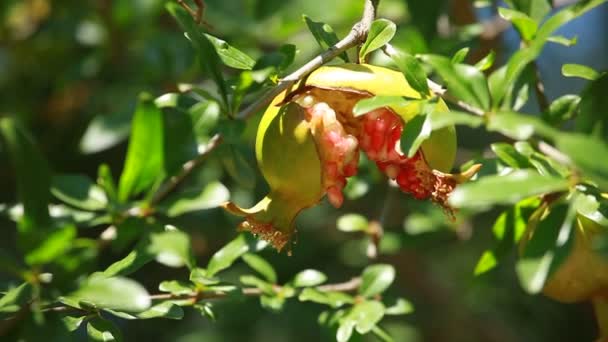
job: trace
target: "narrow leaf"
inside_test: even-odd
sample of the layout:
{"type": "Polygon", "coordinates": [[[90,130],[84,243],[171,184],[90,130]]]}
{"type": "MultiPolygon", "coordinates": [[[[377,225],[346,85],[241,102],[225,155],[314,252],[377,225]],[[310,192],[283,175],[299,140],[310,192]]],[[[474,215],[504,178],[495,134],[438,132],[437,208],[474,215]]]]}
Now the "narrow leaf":
{"type": "MultiPolygon", "coordinates": [[[[331,26],[325,23],[321,22],[316,22],[310,19],[308,16],[304,15],[303,18],[309,30],[312,34],[316,41],[323,50],[326,50],[335,45],[339,41],[338,37],[331,26]]],[[[349,61],[347,54],[344,52],[339,55],[339,56],[344,62],[348,63],[349,61]]]]}
{"type": "Polygon", "coordinates": [[[483,177],[477,181],[461,184],[452,194],[449,198],[450,205],[457,207],[486,208],[493,205],[504,204],[511,204],[528,197],[547,193],[563,191],[567,190],[569,186],[568,180],[563,178],[543,176],[532,170],[518,170],[506,175],[499,175],[483,177]]]}
{"type": "Polygon", "coordinates": [[[211,43],[214,46],[217,53],[224,64],[228,66],[237,69],[246,70],[250,70],[255,66],[255,61],[249,56],[243,52],[236,48],[228,44],[226,41],[205,33],[205,36],[211,43]]]}
{"type": "Polygon", "coordinates": [[[599,73],[590,67],[578,64],[563,64],[561,70],[562,74],[567,77],[577,77],[593,81],[593,80],[597,79],[600,75],[599,73]]]}
{"type": "Polygon", "coordinates": [[[138,103],[133,120],[128,150],[124,168],[120,178],[119,187],[119,200],[126,201],[130,196],[135,195],[147,189],[162,176],[163,172],[164,158],[164,150],[163,146],[164,134],[162,112],[154,103],[153,99],[148,94],[142,94],[138,103]]]}

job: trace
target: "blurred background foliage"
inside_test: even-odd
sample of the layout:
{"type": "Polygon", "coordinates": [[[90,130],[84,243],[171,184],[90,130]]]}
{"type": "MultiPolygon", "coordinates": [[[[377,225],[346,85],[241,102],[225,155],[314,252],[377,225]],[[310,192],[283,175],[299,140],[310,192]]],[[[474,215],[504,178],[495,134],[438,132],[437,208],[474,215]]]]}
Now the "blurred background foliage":
{"type": "MultiPolygon", "coordinates": [[[[0,115],[15,115],[31,131],[54,173],[80,173],[96,179],[99,164],[108,163],[112,174],[119,175],[126,155],[127,139],[139,94],[144,91],[157,96],[177,90],[180,83],[204,83],[192,47],[165,8],[166,0],[3,0],[0,4],[0,115]]],[[[472,275],[478,258],[492,241],[491,228],[499,209],[471,218],[464,211],[454,223],[447,221],[439,209],[431,204],[418,202],[382,184],[380,176],[364,166],[362,173],[377,182],[348,185],[350,199],[339,211],[325,204],[305,212],[299,219],[299,235],[291,257],[267,249],[261,254],[275,266],[279,279],[288,280],[301,269],[314,268],[323,271],[333,281],[348,280],[370,262],[366,255],[368,238],[357,233],[346,233],[336,229],[336,220],[345,213],[356,212],[374,221],[382,216],[385,230],[379,260],[396,266],[397,278],[389,293],[410,299],[416,308],[414,314],[385,319],[383,325],[397,341],[590,341],[596,334],[591,305],[562,305],[539,295],[531,297],[521,289],[513,269],[514,255],[495,270],[478,277],[472,275]]],[[[350,0],[206,0],[205,18],[211,33],[257,59],[268,56],[285,44],[298,46],[292,69],[320,52],[301,15],[330,24],[342,38],[361,15],[363,2],[350,0]]],[[[501,66],[520,43],[512,28],[496,20],[495,5],[478,9],[468,0],[382,0],[378,15],[397,22],[399,30],[392,44],[411,53],[436,53],[450,56],[463,47],[471,47],[466,62],[475,63],[493,49],[501,66]]],[[[183,320],[128,321],[118,320],[127,341],[332,341],[334,332],[320,328],[316,320],[322,308],[315,304],[288,302],[282,313],[269,312],[258,305],[255,298],[241,301],[216,301],[217,323],[190,311],[183,320]]],[[[602,71],[608,68],[608,7],[606,3],[560,29],[559,34],[579,39],[574,49],[555,44],[546,48],[537,62],[550,100],[583,89],[586,80],[562,77],[558,71],[563,63],[580,63],[602,71]]],[[[257,115],[240,128],[246,133],[236,138],[236,151],[218,149],[184,186],[196,187],[218,180],[227,186],[232,199],[244,205],[251,204],[264,193],[265,186],[255,167],[252,138],[259,119],[257,115]],[[238,153],[234,160],[244,165],[226,168],[225,154],[238,153]]],[[[193,211],[176,219],[176,226],[190,234],[196,259],[205,263],[215,251],[235,236],[235,219],[218,209],[193,211]]],[[[488,142],[503,138],[477,129],[459,128],[459,153],[457,165],[483,153],[488,142]]],[[[76,263],[83,274],[103,269],[126,253],[124,248],[113,248],[97,255],[65,256],[64,264],[76,263]]],[[[149,264],[132,276],[151,290],[164,279],[187,279],[184,270],[149,264]]],[[[5,149],[0,145],[0,203],[16,203],[16,176],[5,149]]],[[[0,219],[2,259],[17,254],[14,224],[6,216],[0,219]]],[[[95,238],[106,226],[94,225],[78,234],[95,238]]],[[[16,283],[10,274],[0,273],[0,289],[16,283]]],[[[237,279],[245,265],[236,265],[225,277],[237,279]]],[[[382,55],[374,54],[372,63],[388,63],[382,55]]],[[[533,93],[526,111],[537,111],[533,93]]],[[[86,332],[80,331],[73,339],[86,339],[86,332]]],[[[359,340],[375,340],[372,335],[359,340]]]]}

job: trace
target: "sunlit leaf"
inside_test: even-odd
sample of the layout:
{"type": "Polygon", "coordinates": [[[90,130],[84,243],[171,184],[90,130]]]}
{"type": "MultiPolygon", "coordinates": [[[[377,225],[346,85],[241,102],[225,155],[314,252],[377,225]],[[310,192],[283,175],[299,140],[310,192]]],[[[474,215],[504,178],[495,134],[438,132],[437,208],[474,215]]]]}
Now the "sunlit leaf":
{"type": "Polygon", "coordinates": [[[178,193],[162,201],[159,209],[165,211],[168,216],[173,217],[179,216],[190,212],[215,208],[228,200],[230,195],[228,190],[221,182],[212,182],[207,184],[201,189],[189,189],[178,193]]]}
{"type": "Polygon", "coordinates": [[[563,64],[561,70],[563,75],[567,77],[577,77],[589,80],[593,80],[597,79],[600,75],[599,73],[590,67],[578,64],[563,64]]]}
{"type": "Polygon", "coordinates": [[[254,67],[255,61],[245,53],[230,45],[226,41],[205,33],[205,36],[211,43],[214,46],[217,53],[224,64],[235,69],[250,70],[254,67]]]}
{"type": "Polygon", "coordinates": [[[369,225],[368,220],[363,216],[359,214],[353,214],[346,214],[340,217],[337,221],[337,228],[342,231],[347,232],[366,231],[369,225]]]}
{"type": "Polygon", "coordinates": [[[503,204],[511,204],[528,197],[542,194],[567,190],[569,186],[568,180],[562,178],[545,176],[539,174],[535,171],[529,170],[518,170],[506,175],[487,176],[476,181],[462,184],[455,190],[449,198],[449,203],[455,207],[487,208],[494,205],[503,204]]]}
{"type": "Polygon", "coordinates": [[[119,187],[119,199],[124,202],[131,196],[139,193],[149,188],[163,174],[164,158],[164,150],[163,146],[164,134],[162,112],[154,103],[151,97],[146,94],[142,94],[134,115],[128,149],[124,167],[120,178],[119,187]]]}
{"type": "Polygon", "coordinates": [[[310,269],[299,272],[294,278],[293,281],[293,285],[297,287],[310,287],[319,285],[326,281],[327,279],[326,275],[319,271],[313,269],[310,269]]]}
{"type": "MultiPolygon", "coordinates": [[[[321,22],[316,22],[310,19],[308,16],[304,15],[303,18],[309,30],[312,34],[319,45],[322,49],[326,50],[335,45],[339,40],[336,34],[331,26],[325,23],[321,22]]],[[[349,61],[347,54],[344,52],[339,55],[339,56],[344,62],[348,63],[349,61]]]]}
{"type": "Polygon", "coordinates": [[[359,59],[364,60],[367,54],[371,52],[380,48],[386,44],[392,39],[395,34],[396,30],[396,25],[392,21],[385,19],[378,19],[373,21],[368,32],[366,40],[359,50],[359,59]]]}
{"type": "Polygon", "coordinates": [[[261,257],[255,254],[247,253],[242,256],[243,261],[253,269],[262,275],[268,281],[272,283],[277,283],[277,275],[272,265],[265,260],[261,257]]]}
{"type": "Polygon", "coordinates": [[[392,283],[395,277],[395,270],[392,265],[384,264],[376,264],[365,268],[362,274],[362,282],[359,288],[359,294],[368,298],[384,292],[392,283]]]}
{"type": "Polygon", "coordinates": [[[138,283],[130,279],[119,277],[114,277],[108,278],[101,276],[94,276],[89,279],[78,289],[65,297],[61,297],[61,301],[71,306],[81,307],[83,302],[96,307],[101,308],[129,312],[140,312],[148,309],[151,303],[149,295],[145,288],[138,283]]]}

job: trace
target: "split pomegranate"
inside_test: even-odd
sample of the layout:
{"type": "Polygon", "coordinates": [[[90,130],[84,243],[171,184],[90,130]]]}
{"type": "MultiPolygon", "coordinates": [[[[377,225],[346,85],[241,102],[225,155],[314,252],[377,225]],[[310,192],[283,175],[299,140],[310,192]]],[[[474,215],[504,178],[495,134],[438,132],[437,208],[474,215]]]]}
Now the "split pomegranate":
{"type": "MultiPolygon", "coordinates": [[[[300,211],[317,203],[326,195],[333,207],[340,207],[344,200],[343,192],[347,179],[357,173],[360,153],[365,153],[387,177],[395,181],[401,190],[419,199],[430,199],[442,206],[451,215],[451,210],[447,204],[447,198],[456,185],[472,176],[476,169],[465,175],[451,175],[447,173],[451,168],[455,157],[456,141],[454,127],[449,127],[433,132],[413,157],[409,158],[400,151],[400,139],[405,123],[421,111],[417,103],[396,108],[390,107],[378,109],[357,117],[353,116],[353,107],[359,100],[376,95],[407,96],[413,98],[421,98],[419,94],[410,87],[401,73],[369,65],[347,65],[334,67],[322,67],[309,76],[306,82],[287,95],[283,94],[276,99],[264,115],[260,124],[256,140],[256,154],[259,166],[270,187],[270,194],[251,209],[243,209],[230,202],[224,206],[231,212],[246,219],[239,227],[259,235],[270,242],[279,250],[284,247],[295,230],[294,219],[300,211]],[[315,153],[310,153],[312,145],[315,153]]],[[[439,100],[436,110],[447,111],[445,104],[439,100]]]]}

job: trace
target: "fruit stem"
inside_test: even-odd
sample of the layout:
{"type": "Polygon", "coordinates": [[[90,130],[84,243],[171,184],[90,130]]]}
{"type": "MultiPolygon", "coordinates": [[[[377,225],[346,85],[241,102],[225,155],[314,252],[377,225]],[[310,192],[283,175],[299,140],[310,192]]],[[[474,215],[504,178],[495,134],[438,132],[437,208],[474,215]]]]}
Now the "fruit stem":
{"type": "Polygon", "coordinates": [[[599,332],[598,342],[604,342],[608,341],[608,299],[604,296],[594,296],[592,300],[599,332]]]}

